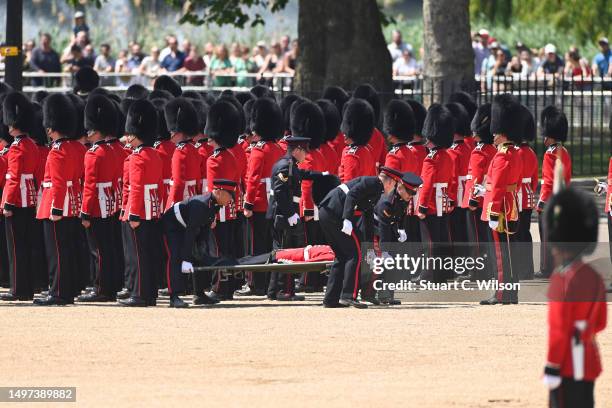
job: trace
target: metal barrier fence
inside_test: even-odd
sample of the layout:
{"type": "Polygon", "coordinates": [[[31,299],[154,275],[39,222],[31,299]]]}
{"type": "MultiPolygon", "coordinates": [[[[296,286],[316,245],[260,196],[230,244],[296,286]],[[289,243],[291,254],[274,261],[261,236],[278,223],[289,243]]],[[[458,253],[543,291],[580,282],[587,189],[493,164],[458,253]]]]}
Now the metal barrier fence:
{"type": "MultiPolygon", "coordinates": [[[[517,74],[513,76],[477,76],[474,82],[468,86],[478,103],[490,102],[495,95],[501,93],[512,93],[533,111],[539,125],[539,114],[546,105],[553,104],[562,107],[568,118],[570,129],[567,145],[573,158],[573,176],[601,175],[607,173],[609,157],[612,151],[612,134],[610,128],[612,105],[612,78],[570,77],[553,75],[525,77],[517,74]]],[[[241,73],[214,75],[204,71],[168,72],[186,89],[218,93],[228,88],[237,91],[248,90],[257,83],[268,85],[280,99],[288,93],[300,93],[293,85],[293,76],[289,74],[267,73],[262,74],[241,73]]],[[[382,95],[388,99],[395,97],[419,100],[427,106],[432,100],[444,100],[448,95],[443,94],[444,90],[449,94],[459,89],[437,86],[421,76],[395,76],[394,80],[394,93],[382,95]]],[[[51,92],[64,92],[72,90],[72,73],[48,73],[26,72],[24,76],[25,83],[24,92],[31,93],[41,89],[51,92]]],[[[122,95],[131,84],[138,83],[151,88],[154,77],[135,73],[99,73],[102,86],[111,91],[122,95]]],[[[540,157],[545,151],[541,138],[538,138],[534,148],[540,157]]]]}

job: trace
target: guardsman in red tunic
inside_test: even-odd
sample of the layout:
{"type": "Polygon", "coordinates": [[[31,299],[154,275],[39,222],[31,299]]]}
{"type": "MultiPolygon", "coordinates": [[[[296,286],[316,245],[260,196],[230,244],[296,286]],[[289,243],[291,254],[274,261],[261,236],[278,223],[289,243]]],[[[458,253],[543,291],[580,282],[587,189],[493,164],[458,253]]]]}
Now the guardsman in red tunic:
{"type": "Polygon", "coordinates": [[[597,242],[598,230],[598,212],[593,200],[572,189],[565,189],[549,198],[544,214],[547,240],[550,244],[555,266],[550,282],[548,293],[548,341],[547,360],[544,370],[543,382],[549,390],[549,407],[579,407],[590,408],[594,407],[594,386],[603,369],[596,339],[597,334],[605,329],[607,322],[607,308],[605,288],[601,273],[582,261],[583,257],[592,253],[597,242]]]}
{"type": "MultiPolygon", "coordinates": [[[[482,221],[482,204],[484,195],[486,191],[485,187],[486,177],[490,163],[497,151],[493,144],[493,137],[490,131],[491,115],[491,103],[485,103],[478,108],[471,124],[471,129],[477,143],[470,156],[468,175],[462,207],[469,208],[467,219],[468,235],[469,242],[475,243],[473,257],[479,257],[486,254],[488,259],[492,259],[489,242],[492,242],[492,234],[487,221],[482,221]]],[[[486,279],[492,278],[493,267],[490,267],[470,276],[471,280],[486,279]]]]}
{"type": "MultiPolygon", "coordinates": [[[[323,92],[322,99],[329,100],[335,105],[340,116],[340,120],[342,120],[344,106],[350,98],[349,94],[341,87],[333,86],[328,86],[323,92]]],[[[339,160],[343,152],[345,147],[345,135],[339,130],[335,138],[327,143],[335,150],[339,160]]],[[[338,162],[339,167],[339,161],[338,162]]]]}
{"type": "MultiPolygon", "coordinates": [[[[563,167],[563,180],[566,186],[570,184],[572,172],[572,164],[570,154],[562,144],[567,140],[568,132],[568,123],[567,118],[562,110],[554,106],[548,106],[541,112],[541,122],[542,136],[544,136],[544,145],[547,149],[544,154],[542,168],[542,175],[540,193],[536,208],[538,214],[541,214],[548,200],[552,194],[554,177],[555,166],[558,159],[560,160],[563,167]]],[[[540,259],[540,271],[535,274],[535,278],[548,278],[552,272],[552,262],[550,251],[547,244],[544,239],[541,244],[540,259]]],[[[541,237],[545,237],[542,221],[538,218],[539,229],[541,237]]]]}
{"type": "Polygon", "coordinates": [[[454,175],[455,179],[454,188],[448,192],[453,202],[453,210],[449,218],[450,236],[454,256],[467,256],[469,249],[466,244],[468,242],[467,229],[467,210],[462,205],[466,191],[466,187],[471,149],[464,141],[465,136],[471,135],[470,125],[471,121],[465,108],[460,103],[449,103],[445,105],[453,115],[455,122],[455,132],[453,138],[453,143],[448,151],[449,154],[453,160],[454,175]]]}
{"type": "Polygon", "coordinates": [[[366,100],[371,105],[374,112],[375,121],[375,125],[368,143],[368,147],[375,163],[375,171],[384,163],[387,153],[387,146],[383,135],[377,127],[380,121],[381,109],[379,96],[375,89],[370,84],[362,84],[355,89],[353,93],[353,98],[360,98],[366,100]]]}
{"type": "Polygon", "coordinates": [[[131,104],[127,116],[125,129],[128,143],[135,148],[129,160],[129,189],[124,216],[124,220],[128,221],[132,230],[131,239],[128,246],[126,261],[135,271],[131,296],[127,299],[118,301],[123,305],[137,307],[155,306],[157,297],[157,267],[156,262],[160,258],[154,255],[162,252],[161,244],[162,240],[159,220],[163,212],[163,206],[165,193],[163,188],[162,169],[162,161],[153,145],[157,132],[158,121],[156,108],[149,100],[136,100],[131,104]]]}
{"type": "MultiPolygon", "coordinates": [[[[518,271],[513,271],[512,266],[517,263],[511,258],[521,255],[512,252],[512,248],[510,244],[510,235],[517,232],[519,219],[517,199],[517,190],[522,177],[522,163],[516,146],[522,141],[523,133],[523,123],[521,113],[521,106],[516,98],[507,94],[495,96],[491,109],[491,130],[497,150],[488,169],[485,187],[486,191],[483,202],[483,211],[481,219],[488,222],[492,232],[494,250],[496,255],[497,279],[500,284],[517,284],[519,279],[518,271]]],[[[498,290],[491,298],[481,301],[480,305],[489,305],[518,303],[518,289],[512,288],[502,290],[498,290]]]]}
{"type": "MultiPolygon", "coordinates": [[[[309,138],[308,152],[304,160],[298,164],[298,169],[319,173],[326,172],[328,163],[319,149],[323,141],[323,136],[325,132],[325,116],[319,105],[311,102],[304,102],[295,109],[291,119],[292,136],[309,138]]],[[[293,240],[296,247],[303,243],[311,245],[324,243],[324,238],[319,223],[318,208],[313,197],[313,181],[304,179],[301,183],[300,214],[304,222],[305,235],[293,240]]],[[[323,290],[323,283],[320,272],[307,272],[300,277],[300,285],[308,292],[319,292],[323,290]]],[[[289,246],[288,242],[282,246],[289,246]]]]}
{"type": "Polygon", "coordinates": [[[410,105],[415,121],[415,133],[412,140],[408,143],[408,147],[411,151],[415,160],[417,168],[416,175],[420,175],[424,161],[428,153],[428,149],[425,145],[425,141],[422,135],[424,122],[427,114],[427,111],[423,105],[417,101],[413,100],[409,100],[406,102],[410,105]]]}
{"type": "MultiPolygon", "coordinates": [[[[236,145],[239,133],[243,130],[241,115],[237,108],[229,100],[221,98],[210,106],[207,119],[206,133],[209,137],[209,142],[215,149],[207,161],[207,175],[208,191],[212,191],[214,179],[225,179],[233,181],[238,184],[241,179],[240,170],[236,164],[237,158],[231,149],[236,145]]],[[[217,256],[233,257],[236,252],[235,231],[231,221],[236,219],[236,206],[232,204],[221,207],[213,231],[217,246],[217,256]]],[[[235,289],[233,276],[226,277],[219,273],[215,274],[212,290],[206,294],[216,300],[231,299],[235,289]]]]}
{"type": "MultiPolygon", "coordinates": [[[[467,112],[470,123],[472,121],[476,113],[478,107],[472,95],[464,91],[460,91],[452,94],[449,99],[449,103],[459,103],[464,107],[467,112]]],[[[471,152],[475,147],[477,142],[472,134],[469,134],[464,137],[464,142],[469,148],[471,152]]]]}
{"type": "Polygon", "coordinates": [[[517,248],[523,255],[515,258],[518,262],[516,268],[519,275],[519,279],[533,279],[534,275],[533,248],[533,242],[530,230],[532,212],[535,205],[535,194],[538,184],[538,159],[536,154],[528,143],[535,141],[536,133],[536,124],[533,115],[526,106],[522,105],[522,112],[524,123],[523,139],[518,149],[519,155],[523,164],[522,176],[517,194],[518,205],[520,214],[519,230],[512,238],[519,243],[517,248]]]}
{"type": "MultiPolygon", "coordinates": [[[[8,128],[1,123],[0,124],[0,198],[5,184],[8,165],[8,154],[10,146],[13,142],[13,139],[8,132],[8,128]]],[[[9,287],[10,285],[9,275],[8,252],[6,244],[5,223],[5,217],[0,210],[0,286],[5,287],[9,287]]],[[[0,100],[2,100],[2,96],[0,94],[0,100]]]]}
{"type": "Polygon", "coordinates": [[[121,273],[120,269],[115,271],[116,263],[113,259],[115,250],[113,243],[113,226],[117,186],[115,156],[113,149],[106,141],[107,136],[115,132],[116,124],[116,109],[110,100],[99,94],[89,96],[85,109],[85,127],[92,146],[87,152],[84,159],[85,173],[83,185],[83,195],[80,215],[82,224],[85,228],[90,251],[91,263],[94,267],[94,292],[77,297],[77,301],[86,302],[107,302],[116,300],[116,283],[118,279],[113,275],[121,273]]]}
{"type": "MultiPolygon", "coordinates": [[[[451,209],[450,198],[448,192],[453,187],[454,177],[453,163],[447,149],[452,145],[454,130],[454,120],[451,112],[443,106],[438,104],[431,104],[423,128],[423,135],[426,139],[429,152],[423,163],[421,177],[423,182],[417,194],[418,199],[416,209],[420,222],[421,239],[427,257],[444,257],[447,253],[446,247],[449,241],[448,219],[451,209]]],[[[422,271],[420,276],[422,280],[437,282],[445,282],[447,278],[445,271],[434,269],[422,271]]]]}
{"type": "MultiPolygon", "coordinates": [[[[324,99],[320,99],[316,103],[323,111],[325,119],[325,133],[319,149],[326,162],[325,171],[333,175],[337,175],[340,162],[340,156],[334,148],[333,143],[340,131],[341,120],[341,116],[334,104],[328,100],[324,99]]],[[[342,143],[344,143],[343,138],[342,136],[342,143]]]]}
{"type": "Polygon", "coordinates": [[[193,138],[194,147],[195,147],[200,157],[200,170],[202,181],[198,185],[198,193],[201,194],[207,192],[207,183],[206,164],[208,157],[212,154],[213,148],[208,142],[208,138],[204,132],[206,125],[206,117],[210,106],[202,100],[190,99],[195,108],[198,116],[198,133],[193,138]]]}
{"type": "MultiPolygon", "coordinates": [[[[268,252],[272,249],[272,234],[270,221],[266,217],[272,186],[271,174],[273,165],[284,155],[283,149],[275,142],[282,136],[282,113],[279,106],[272,98],[260,98],[254,102],[252,107],[249,126],[252,132],[252,139],[254,143],[249,154],[245,180],[244,213],[250,228],[251,255],[258,255],[268,252]]],[[[257,273],[247,273],[247,287],[235,293],[240,296],[254,295],[265,296],[268,284],[265,274],[257,273]]]]}
{"type": "Polygon", "coordinates": [[[345,136],[346,146],[342,154],[339,171],[340,180],[345,183],[357,177],[364,176],[374,176],[376,172],[375,160],[372,156],[370,150],[367,146],[369,140],[372,134],[369,124],[373,123],[374,113],[370,104],[366,101],[362,99],[351,99],[347,104],[343,115],[342,130],[345,136]]]}
{"type": "Polygon", "coordinates": [[[42,182],[43,191],[41,201],[37,213],[37,218],[43,220],[43,224],[50,284],[48,298],[36,299],[34,303],[40,305],[61,305],[72,304],[76,295],[80,292],[83,279],[79,272],[79,263],[75,253],[80,249],[75,239],[82,231],[79,218],[81,208],[80,195],[81,170],[83,166],[79,142],[69,137],[76,137],[77,117],[76,108],[66,95],[53,94],[44,99],[43,112],[43,123],[52,142],[51,149],[47,159],[44,178],[42,182]]]}
{"type": "Polygon", "coordinates": [[[33,268],[31,248],[35,241],[33,223],[37,202],[37,192],[36,187],[39,182],[35,178],[39,160],[38,148],[29,134],[34,114],[32,104],[22,93],[10,92],[3,100],[3,122],[8,128],[9,135],[14,138],[7,155],[7,169],[1,202],[0,206],[3,210],[7,243],[10,278],[10,291],[0,297],[3,300],[31,300],[33,296],[35,272],[33,268]]]}
{"type": "Polygon", "coordinates": [[[172,181],[172,160],[174,152],[176,148],[176,144],[170,140],[170,133],[167,126],[164,111],[167,101],[160,98],[152,99],[151,101],[156,108],[158,117],[158,134],[154,143],[154,147],[158,152],[163,164],[162,173],[163,181],[167,196],[170,196],[170,192],[172,181]]]}

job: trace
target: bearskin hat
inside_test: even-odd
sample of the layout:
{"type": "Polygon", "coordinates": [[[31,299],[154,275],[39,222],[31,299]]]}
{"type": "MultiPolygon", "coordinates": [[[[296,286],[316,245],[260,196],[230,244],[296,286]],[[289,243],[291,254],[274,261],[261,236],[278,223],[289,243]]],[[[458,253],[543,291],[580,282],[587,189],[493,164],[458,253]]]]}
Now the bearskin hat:
{"type": "Polygon", "coordinates": [[[316,102],[323,112],[325,120],[325,132],[323,136],[323,142],[333,141],[337,136],[340,130],[340,126],[342,121],[341,116],[336,106],[329,100],[325,99],[321,99],[316,102]]]}
{"type": "Polygon", "coordinates": [[[239,101],[242,106],[249,100],[256,99],[256,98],[251,92],[247,92],[245,91],[243,92],[239,92],[235,94],[236,99],[239,101]]]}
{"type": "Polygon", "coordinates": [[[183,133],[189,137],[192,137],[198,133],[199,133],[199,122],[198,115],[193,105],[188,98],[177,97],[167,103],[164,109],[164,113],[168,130],[171,132],[178,132],[183,133]]]}
{"type": "Polygon", "coordinates": [[[258,135],[264,140],[268,140],[270,141],[280,139],[283,135],[282,111],[276,101],[270,98],[263,97],[255,100],[253,103],[250,114],[250,129],[258,135]]]}
{"type": "Polygon", "coordinates": [[[50,94],[46,91],[44,90],[41,90],[37,91],[32,95],[31,100],[33,103],[37,103],[41,105],[42,107],[43,100],[50,94]]]}
{"type": "Polygon", "coordinates": [[[356,87],[353,93],[353,98],[358,98],[365,99],[372,107],[374,112],[375,118],[375,128],[379,122],[381,109],[379,96],[377,92],[372,85],[368,84],[363,84],[356,87]]]}
{"type": "Polygon", "coordinates": [[[427,115],[427,109],[419,102],[410,98],[407,102],[410,106],[413,112],[415,120],[415,135],[423,136],[422,135],[424,122],[427,115]]]}
{"type": "Polygon", "coordinates": [[[126,116],[122,111],[121,103],[113,99],[111,99],[116,111],[116,124],[114,132],[110,136],[117,138],[119,138],[123,136],[125,128],[126,116]]]}
{"type": "Polygon", "coordinates": [[[397,99],[389,101],[384,117],[384,130],[387,135],[391,135],[403,141],[412,141],[415,131],[415,120],[414,115],[410,106],[407,102],[397,99]]]}
{"type": "Polygon", "coordinates": [[[155,89],[149,93],[147,98],[150,100],[155,99],[160,99],[158,98],[164,99],[167,101],[172,100],[170,99],[174,98],[173,94],[166,90],[160,89],[155,90],[155,89]]]}
{"type": "MultiPolygon", "coordinates": [[[[243,112],[245,119],[245,126],[244,133],[247,134],[251,134],[252,132],[251,123],[253,106],[256,100],[257,99],[253,100],[250,100],[246,102],[243,106],[243,112]]],[[[282,123],[282,120],[279,122],[282,123]]]]}
{"type": "Polygon", "coordinates": [[[463,136],[467,136],[471,135],[471,131],[470,127],[471,123],[471,119],[467,111],[464,106],[459,103],[449,103],[444,105],[453,115],[455,122],[455,133],[463,136]]]}
{"type": "Polygon", "coordinates": [[[215,95],[211,92],[201,91],[200,94],[201,95],[203,100],[210,106],[216,101],[216,99],[215,95]]]}
{"type": "Polygon", "coordinates": [[[208,112],[206,128],[204,133],[211,139],[221,146],[228,148],[233,147],[236,143],[239,135],[243,129],[240,119],[242,115],[237,109],[235,105],[225,98],[220,98],[211,106],[208,112]]]}
{"type": "Polygon", "coordinates": [[[546,234],[547,243],[555,247],[576,253],[589,254],[594,250],[598,237],[598,212],[594,200],[573,188],[568,188],[562,190],[551,197],[546,206],[544,213],[544,230],[546,234]]]}
{"type": "Polygon", "coordinates": [[[116,130],[117,114],[115,106],[109,99],[101,95],[90,95],[85,106],[85,129],[98,131],[104,135],[114,134],[116,130]]]}
{"type": "Polygon", "coordinates": [[[55,131],[66,137],[73,137],[76,131],[77,119],[77,114],[75,106],[67,95],[57,93],[49,95],[43,102],[43,126],[48,129],[55,131]]]}
{"type": "Polygon", "coordinates": [[[142,85],[140,84],[132,84],[127,88],[125,96],[126,98],[139,99],[145,99],[148,97],[149,93],[148,89],[142,85]]]}
{"type": "Polygon", "coordinates": [[[235,96],[233,92],[229,90],[224,90],[220,95],[219,99],[227,100],[234,105],[239,114],[239,124],[241,133],[246,126],[244,114],[242,105],[235,96]]]}
{"type": "Polygon", "coordinates": [[[322,99],[326,99],[331,101],[336,107],[338,111],[341,116],[343,115],[343,108],[346,103],[350,98],[349,94],[342,88],[337,86],[330,86],[325,88],[322,95],[322,99]]]}
{"type": "Polygon", "coordinates": [[[157,135],[157,130],[158,122],[157,111],[154,105],[149,100],[143,99],[132,101],[129,108],[126,120],[125,131],[126,134],[135,136],[139,139],[148,144],[152,144],[157,135]]]}
{"type": "Polygon", "coordinates": [[[198,119],[198,133],[203,133],[206,126],[206,119],[209,108],[209,105],[201,99],[190,99],[190,101],[194,107],[196,111],[198,119]]]}
{"type": "Polygon", "coordinates": [[[355,98],[351,98],[346,104],[343,115],[343,120],[341,125],[341,129],[345,136],[349,138],[357,145],[366,145],[370,140],[374,127],[374,112],[370,104],[363,99],[355,98]]]}
{"type": "Polygon", "coordinates": [[[166,121],[164,109],[168,102],[164,99],[160,98],[157,98],[150,101],[154,106],[156,108],[157,114],[158,123],[157,128],[157,133],[156,140],[170,140],[170,133],[167,126],[166,121]]]}
{"type": "Polygon", "coordinates": [[[283,117],[283,125],[286,132],[290,132],[290,117],[291,107],[295,101],[302,98],[296,94],[287,95],[281,100],[280,105],[283,117]]]}
{"type": "Polygon", "coordinates": [[[3,103],[3,123],[7,126],[16,128],[27,133],[32,129],[30,127],[33,120],[33,109],[32,104],[28,98],[21,92],[10,92],[5,96],[3,103]]]}
{"type": "Polygon", "coordinates": [[[76,124],[74,136],[75,139],[78,139],[86,135],[86,132],[84,124],[85,108],[85,103],[83,99],[75,94],[69,93],[67,95],[73,103],[77,115],[76,120],[76,124]]]}
{"type": "Polygon", "coordinates": [[[567,140],[569,127],[567,118],[564,112],[558,108],[550,104],[549,106],[545,107],[541,113],[541,131],[543,137],[549,137],[561,142],[565,142],[567,140]]]}
{"type": "Polygon", "coordinates": [[[452,93],[449,99],[449,103],[458,103],[462,105],[468,113],[469,119],[471,121],[475,114],[478,107],[472,95],[468,93],[463,91],[452,93]]]}
{"type": "Polygon", "coordinates": [[[99,86],[100,79],[98,74],[92,67],[88,66],[84,66],[77,71],[74,76],[74,92],[78,94],[86,94],[90,92],[99,86]]]}
{"type": "Polygon", "coordinates": [[[33,111],[33,120],[32,125],[30,131],[30,137],[35,141],[37,145],[42,146],[47,145],[49,141],[47,134],[43,125],[43,119],[42,106],[37,103],[32,103],[33,111]]]}
{"type": "Polygon", "coordinates": [[[502,134],[507,135],[508,139],[516,143],[520,143],[522,141],[523,129],[523,123],[521,113],[521,106],[517,98],[509,94],[501,94],[494,97],[491,109],[491,132],[493,135],[498,134],[502,134]]]}
{"type": "Polygon", "coordinates": [[[193,90],[186,90],[188,91],[184,91],[181,96],[185,98],[196,100],[203,100],[203,96],[198,92],[193,90]]]}
{"type": "Polygon", "coordinates": [[[181,96],[182,90],[180,84],[173,78],[167,75],[162,75],[155,79],[153,88],[156,90],[164,90],[169,92],[175,97],[181,96]]]}
{"type": "Polygon", "coordinates": [[[535,140],[537,131],[535,119],[533,115],[529,109],[525,105],[521,105],[521,111],[523,123],[523,135],[522,137],[523,141],[531,142],[535,140]]]}
{"type": "Polygon", "coordinates": [[[491,122],[491,103],[485,103],[477,108],[477,110],[471,123],[471,127],[472,133],[478,136],[483,143],[489,144],[493,144],[493,137],[490,130],[491,122]]]}
{"type": "Polygon", "coordinates": [[[447,148],[451,146],[453,142],[453,137],[455,130],[454,118],[451,112],[445,107],[434,102],[429,109],[423,127],[423,137],[435,145],[440,147],[447,148]]]}
{"type": "Polygon", "coordinates": [[[293,113],[291,120],[291,131],[293,136],[310,138],[309,148],[314,149],[318,148],[322,142],[323,136],[325,132],[325,119],[322,109],[316,104],[307,100],[303,103],[299,104],[293,113]]]}
{"type": "Polygon", "coordinates": [[[274,93],[269,87],[259,84],[251,88],[250,92],[257,98],[267,97],[275,99],[274,98],[274,93]]]}

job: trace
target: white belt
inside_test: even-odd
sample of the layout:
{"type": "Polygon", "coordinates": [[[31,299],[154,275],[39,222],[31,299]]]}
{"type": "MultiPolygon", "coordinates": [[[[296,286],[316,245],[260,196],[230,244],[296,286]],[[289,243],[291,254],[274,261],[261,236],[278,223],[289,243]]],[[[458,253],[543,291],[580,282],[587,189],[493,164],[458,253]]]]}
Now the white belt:
{"type": "Polygon", "coordinates": [[[172,180],[170,179],[164,179],[163,182],[163,184],[168,185],[172,185],[172,180]]]}
{"type": "Polygon", "coordinates": [[[296,196],[293,196],[292,200],[294,203],[298,203],[299,205],[300,201],[300,197],[296,196]]]}
{"type": "Polygon", "coordinates": [[[345,184],[341,184],[337,187],[340,189],[346,194],[348,194],[349,190],[349,187],[345,184]]]}
{"type": "MultiPolygon", "coordinates": [[[[42,185],[43,188],[51,188],[53,185],[53,183],[51,182],[43,182],[42,185]]],[[[67,187],[72,187],[73,185],[72,181],[67,181],[66,184],[67,187]]]]}
{"type": "Polygon", "coordinates": [[[470,180],[473,179],[473,176],[470,174],[466,176],[466,180],[470,180]]]}
{"type": "Polygon", "coordinates": [[[186,228],[186,224],[180,212],[180,208],[179,207],[180,203],[177,203],[173,205],[173,207],[174,213],[177,220],[182,226],[186,228]]]}
{"type": "Polygon", "coordinates": [[[522,181],[522,183],[526,184],[527,183],[531,183],[532,179],[530,178],[523,178],[522,181]]]}

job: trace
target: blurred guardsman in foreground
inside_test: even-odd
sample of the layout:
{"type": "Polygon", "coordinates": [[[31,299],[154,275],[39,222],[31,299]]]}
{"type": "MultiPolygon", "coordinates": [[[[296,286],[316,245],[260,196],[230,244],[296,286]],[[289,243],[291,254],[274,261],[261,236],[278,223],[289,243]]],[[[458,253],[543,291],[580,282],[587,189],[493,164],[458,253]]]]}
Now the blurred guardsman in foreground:
{"type": "Polygon", "coordinates": [[[607,317],[607,307],[604,283],[601,276],[587,264],[583,263],[582,257],[593,252],[597,242],[598,228],[598,213],[593,201],[570,188],[556,194],[548,201],[544,214],[546,237],[550,247],[555,268],[551,277],[548,295],[548,322],[549,328],[547,362],[544,371],[543,381],[550,391],[549,408],[587,408],[594,407],[594,382],[601,373],[602,368],[595,336],[605,328],[607,317]]]}

